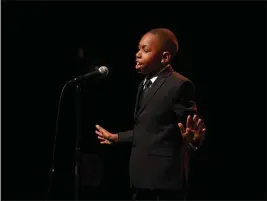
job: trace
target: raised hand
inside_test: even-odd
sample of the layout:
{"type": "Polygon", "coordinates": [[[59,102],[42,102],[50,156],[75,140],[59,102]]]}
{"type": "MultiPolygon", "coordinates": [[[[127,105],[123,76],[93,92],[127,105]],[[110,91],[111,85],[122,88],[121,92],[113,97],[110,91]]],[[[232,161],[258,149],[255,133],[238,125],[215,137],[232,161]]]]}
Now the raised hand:
{"type": "Polygon", "coordinates": [[[206,127],[202,119],[198,118],[197,115],[194,115],[192,119],[191,115],[188,115],[186,124],[186,128],[184,128],[183,124],[179,122],[178,125],[180,129],[183,138],[187,138],[189,142],[194,142],[199,144],[200,145],[202,144],[205,138],[206,128],[206,127]]]}
{"type": "Polygon", "coordinates": [[[98,129],[94,132],[98,135],[98,139],[99,139],[101,144],[111,144],[118,141],[118,134],[115,134],[111,133],[100,126],[98,125],[96,125],[96,129],[98,129]]]}

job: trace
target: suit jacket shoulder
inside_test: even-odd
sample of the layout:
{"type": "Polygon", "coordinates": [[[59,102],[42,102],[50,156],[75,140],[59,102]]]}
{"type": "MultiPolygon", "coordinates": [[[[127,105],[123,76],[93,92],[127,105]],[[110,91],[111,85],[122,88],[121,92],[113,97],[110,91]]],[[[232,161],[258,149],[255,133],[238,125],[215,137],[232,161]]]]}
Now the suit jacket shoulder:
{"type": "Polygon", "coordinates": [[[170,77],[173,81],[175,83],[179,85],[184,84],[182,83],[188,82],[192,84],[193,86],[193,82],[188,78],[184,76],[177,72],[173,71],[170,77]]]}
{"type": "Polygon", "coordinates": [[[170,90],[170,94],[173,94],[174,97],[177,98],[177,96],[189,96],[193,99],[195,99],[195,88],[193,82],[188,78],[184,76],[177,72],[173,71],[168,78],[166,84],[170,90]]]}

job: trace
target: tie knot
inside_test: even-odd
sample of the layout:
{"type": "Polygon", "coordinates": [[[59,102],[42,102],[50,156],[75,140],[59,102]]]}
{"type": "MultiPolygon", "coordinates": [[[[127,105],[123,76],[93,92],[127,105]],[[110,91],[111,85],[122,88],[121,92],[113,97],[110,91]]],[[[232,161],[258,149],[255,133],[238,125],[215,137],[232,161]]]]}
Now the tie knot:
{"type": "Polygon", "coordinates": [[[152,84],[152,81],[150,80],[146,80],[145,84],[145,88],[149,88],[152,84]]]}

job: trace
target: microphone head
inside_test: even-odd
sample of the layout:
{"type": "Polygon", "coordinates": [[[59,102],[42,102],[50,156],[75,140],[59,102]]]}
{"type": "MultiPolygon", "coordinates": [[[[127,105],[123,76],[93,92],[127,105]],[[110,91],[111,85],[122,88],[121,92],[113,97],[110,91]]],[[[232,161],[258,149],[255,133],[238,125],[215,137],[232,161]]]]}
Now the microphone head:
{"type": "Polygon", "coordinates": [[[101,74],[106,76],[107,74],[108,76],[109,71],[107,67],[105,66],[101,66],[98,70],[101,74]]]}

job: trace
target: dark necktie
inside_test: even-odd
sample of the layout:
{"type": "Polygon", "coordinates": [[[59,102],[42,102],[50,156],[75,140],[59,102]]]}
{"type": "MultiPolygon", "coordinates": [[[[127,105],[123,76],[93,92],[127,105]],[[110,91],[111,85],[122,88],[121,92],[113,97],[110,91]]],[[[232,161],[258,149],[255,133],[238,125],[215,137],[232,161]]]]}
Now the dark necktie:
{"type": "Polygon", "coordinates": [[[148,91],[152,84],[152,81],[151,80],[147,80],[144,86],[143,91],[143,98],[145,98],[145,95],[146,97],[148,91]]]}
{"type": "Polygon", "coordinates": [[[152,81],[150,80],[146,80],[145,85],[144,83],[144,87],[142,91],[139,103],[141,103],[138,105],[142,105],[142,104],[145,99],[149,89],[150,89],[151,85],[152,85],[152,81]]]}

